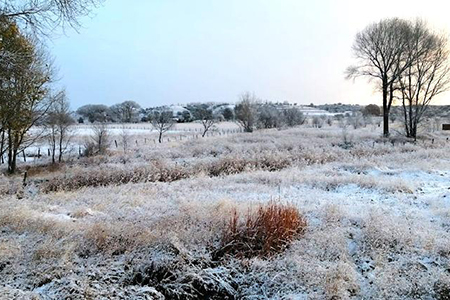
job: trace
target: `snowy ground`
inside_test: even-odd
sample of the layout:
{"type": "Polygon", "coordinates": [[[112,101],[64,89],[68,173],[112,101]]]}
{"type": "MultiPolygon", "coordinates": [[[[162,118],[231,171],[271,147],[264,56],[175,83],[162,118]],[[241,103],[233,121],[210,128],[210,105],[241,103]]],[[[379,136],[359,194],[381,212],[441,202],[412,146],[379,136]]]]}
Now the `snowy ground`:
{"type": "MultiPolygon", "coordinates": [[[[107,130],[109,137],[109,144],[114,149],[116,141],[119,145],[125,135],[130,145],[155,144],[158,140],[158,132],[154,129],[150,123],[139,123],[135,124],[111,124],[107,125],[107,130]]],[[[50,147],[48,142],[45,137],[45,129],[41,127],[35,127],[29,132],[35,136],[42,136],[32,145],[25,149],[25,158],[24,160],[23,153],[19,153],[18,162],[23,163],[26,159],[26,162],[34,162],[38,163],[42,161],[37,159],[36,156],[41,155],[44,161],[49,155],[50,147]]],[[[89,124],[78,124],[71,127],[70,131],[71,141],[66,150],[66,155],[70,158],[74,158],[78,157],[80,152],[84,149],[86,141],[90,140],[93,135],[93,127],[89,124]]],[[[202,124],[198,122],[190,123],[178,123],[174,125],[172,129],[164,133],[163,138],[163,142],[168,142],[177,140],[198,139],[204,130],[202,124]]],[[[205,137],[228,135],[234,134],[243,131],[236,122],[221,122],[216,124],[210,129],[205,137]]]]}
{"type": "Polygon", "coordinates": [[[30,183],[24,189],[20,183],[20,177],[0,179],[0,278],[0,298],[45,299],[59,299],[69,297],[73,299],[160,299],[167,298],[192,299],[197,298],[226,299],[448,299],[450,291],[450,163],[448,136],[441,133],[425,136],[416,144],[397,141],[393,144],[379,139],[379,133],[369,128],[348,131],[352,145],[343,145],[342,129],[334,128],[300,128],[288,130],[214,137],[209,139],[176,141],[167,144],[136,147],[127,153],[112,149],[110,156],[81,160],[59,169],[31,173],[30,183]],[[233,210],[247,211],[248,207],[271,201],[293,203],[308,220],[307,231],[285,251],[275,256],[246,259],[232,258],[219,262],[211,261],[211,251],[217,243],[218,234],[233,210]],[[103,186],[75,188],[78,178],[94,175],[106,179],[111,172],[134,170],[146,165],[151,170],[165,166],[186,172],[184,179],[167,182],[107,183],[103,186]],[[233,165],[239,163],[249,165],[233,174],[209,175],[214,166],[233,165]],[[61,182],[61,190],[44,194],[43,187],[51,181],[61,182]],[[258,161],[264,161],[273,168],[269,170],[259,167],[258,161]]]}

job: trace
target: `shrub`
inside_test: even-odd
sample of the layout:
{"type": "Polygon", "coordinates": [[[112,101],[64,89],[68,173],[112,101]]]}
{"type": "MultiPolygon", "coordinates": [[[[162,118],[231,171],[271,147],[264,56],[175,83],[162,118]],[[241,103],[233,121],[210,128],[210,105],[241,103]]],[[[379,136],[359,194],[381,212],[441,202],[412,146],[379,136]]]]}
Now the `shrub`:
{"type": "Polygon", "coordinates": [[[292,241],[297,236],[303,233],[307,225],[306,220],[294,206],[271,202],[268,204],[260,207],[255,211],[249,211],[246,216],[240,217],[235,209],[223,232],[220,248],[214,253],[213,257],[217,259],[227,254],[240,257],[266,256],[283,251],[292,241]]]}

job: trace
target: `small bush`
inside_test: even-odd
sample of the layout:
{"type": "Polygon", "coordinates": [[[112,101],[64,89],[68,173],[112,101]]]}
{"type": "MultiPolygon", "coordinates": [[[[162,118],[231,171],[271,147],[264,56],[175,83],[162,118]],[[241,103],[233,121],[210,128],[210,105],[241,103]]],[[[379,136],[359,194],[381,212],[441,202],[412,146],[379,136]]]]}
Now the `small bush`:
{"type": "Polygon", "coordinates": [[[235,211],[227,224],[222,237],[221,246],[215,253],[214,258],[217,259],[227,254],[241,257],[266,256],[283,251],[292,241],[297,236],[303,233],[307,225],[306,221],[295,206],[279,204],[272,202],[266,205],[261,206],[254,212],[249,211],[246,216],[242,217],[235,211]]]}

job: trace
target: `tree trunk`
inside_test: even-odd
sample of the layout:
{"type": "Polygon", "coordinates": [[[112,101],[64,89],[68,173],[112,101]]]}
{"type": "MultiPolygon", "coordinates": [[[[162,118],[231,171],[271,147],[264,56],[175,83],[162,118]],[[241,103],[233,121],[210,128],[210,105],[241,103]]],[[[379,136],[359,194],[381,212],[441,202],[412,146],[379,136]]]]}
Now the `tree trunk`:
{"type": "Polygon", "coordinates": [[[63,130],[60,130],[59,146],[59,150],[58,161],[60,163],[62,162],[63,150],[63,138],[64,140],[63,130]]]}
{"type": "Polygon", "coordinates": [[[1,141],[0,147],[1,163],[3,163],[3,158],[5,141],[5,132],[6,131],[2,130],[1,141]]]}
{"type": "Polygon", "coordinates": [[[13,148],[13,142],[11,132],[11,130],[8,130],[8,172],[9,174],[13,174],[15,171],[15,160],[13,148]]]}
{"type": "Polygon", "coordinates": [[[389,135],[389,116],[388,99],[388,95],[387,84],[383,83],[383,133],[384,137],[388,137],[389,135]]]}
{"type": "Polygon", "coordinates": [[[158,139],[159,143],[162,143],[162,131],[160,131],[159,134],[159,141],[158,139]]]}
{"type": "Polygon", "coordinates": [[[56,147],[55,143],[53,143],[51,152],[52,154],[52,163],[55,164],[55,157],[56,147]]]}
{"type": "Polygon", "coordinates": [[[409,106],[409,136],[407,137],[411,137],[415,139],[416,139],[416,133],[414,129],[413,116],[413,106],[411,101],[410,99],[409,106]]]}

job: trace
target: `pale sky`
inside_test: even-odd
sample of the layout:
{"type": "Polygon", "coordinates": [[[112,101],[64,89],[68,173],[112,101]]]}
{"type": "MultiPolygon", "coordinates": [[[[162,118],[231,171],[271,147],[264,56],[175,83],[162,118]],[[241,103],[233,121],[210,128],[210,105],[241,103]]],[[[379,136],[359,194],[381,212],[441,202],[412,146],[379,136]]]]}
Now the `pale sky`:
{"type": "MultiPolygon", "coordinates": [[[[364,78],[354,82],[344,80],[344,71],[353,61],[351,48],[355,35],[367,25],[383,18],[394,16],[413,19],[419,17],[427,20],[432,26],[450,32],[450,5],[448,1],[342,0],[149,0],[106,0],[103,6],[95,9],[93,16],[82,20],[83,26],[78,33],[70,30],[50,42],[50,49],[60,70],[61,84],[68,92],[73,108],[91,103],[113,104],[132,99],[145,107],[169,104],[212,101],[236,102],[242,92],[251,91],[264,100],[296,102],[302,104],[344,103],[379,104],[381,98],[364,78]]],[[[442,104],[450,104],[450,92],[438,100],[442,104]]]]}

